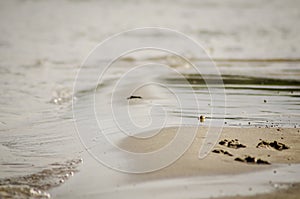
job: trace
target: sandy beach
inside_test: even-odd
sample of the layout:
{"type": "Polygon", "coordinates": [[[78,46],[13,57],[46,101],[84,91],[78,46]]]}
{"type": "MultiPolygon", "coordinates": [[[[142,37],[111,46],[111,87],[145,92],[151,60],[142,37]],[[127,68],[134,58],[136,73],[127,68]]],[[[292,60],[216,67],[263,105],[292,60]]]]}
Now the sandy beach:
{"type": "MultiPolygon", "coordinates": [[[[223,140],[233,140],[237,139],[239,143],[245,145],[245,148],[228,147],[217,143],[214,148],[214,150],[222,150],[227,152],[231,155],[221,153],[211,152],[205,159],[199,159],[198,154],[207,130],[205,127],[200,127],[193,143],[189,149],[172,165],[166,168],[147,176],[151,178],[165,177],[169,176],[174,177],[187,176],[219,174],[235,174],[243,172],[255,171],[257,169],[269,169],[278,164],[287,164],[300,163],[300,158],[298,154],[300,151],[300,146],[299,129],[265,128],[224,128],[220,137],[219,142],[223,140]],[[239,157],[242,158],[248,156],[252,156],[270,162],[270,165],[260,165],[235,161],[234,159],[239,157]],[[286,144],[289,148],[281,151],[269,146],[259,148],[257,145],[262,141],[272,142],[275,141],[286,144]]],[[[176,128],[167,128],[169,129],[164,129],[156,136],[152,139],[147,140],[133,139],[124,140],[120,145],[123,149],[133,152],[144,153],[148,151],[154,151],[166,145],[176,134],[176,128]]],[[[193,127],[188,127],[183,130],[186,131],[195,131],[193,127]]]]}
{"type": "Polygon", "coordinates": [[[249,1],[227,0],[180,0],[148,1],[122,0],[111,1],[83,0],[42,1],[30,0],[0,1],[0,199],[23,198],[55,198],[62,199],[85,198],[155,198],[159,199],[222,198],[299,198],[300,168],[300,45],[300,0],[257,0],[249,1]],[[212,147],[205,158],[200,158],[205,147],[212,147]]]}
{"type": "MultiPolygon", "coordinates": [[[[200,126],[197,135],[192,145],[181,158],[168,167],[155,172],[144,174],[126,174],[117,172],[110,169],[105,169],[94,160],[90,159],[87,154],[87,162],[82,167],[82,172],[72,178],[63,185],[57,189],[53,189],[50,193],[56,198],[72,198],[73,193],[83,198],[87,196],[92,198],[112,196],[115,198],[122,198],[123,193],[124,194],[133,198],[138,198],[145,194],[147,199],[158,195],[168,198],[187,198],[191,197],[204,198],[211,197],[246,198],[258,195],[262,198],[271,198],[276,195],[279,199],[290,195],[291,198],[299,197],[298,185],[300,156],[298,155],[300,148],[299,129],[265,128],[224,128],[219,141],[229,140],[233,140],[237,139],[239,143],[236,142],[229,147],[219,144],[215,145],[214,150],[222,149],[231,155],[212,152],[205,158],[200,160],[197,155],[207,129],[200,126]],[[271,142],[275,141],[288,147],[288,149],[279,150],[270,146],[262,147],[256,147],[262,141],[271,142]],[[257,160],[260,159],[268,162],[268,164],[256,162],[241,162],[234,159],[239,158],[243,158],[249,156],[253,157],[257,160]],[[93,179],[104,178],[106,179],[104,184],[92,185],[93,179]],[[166,195],[163,186],[164,182],[173,193],[166,195]],[[88,190],[97,185],[97,191],[92,194],[88,194],[88,190]],[[195,184],[204,189],[195,190],[195,184]],[[246,147],[236,148],[234,147],[242,145],[246,147]],[[112,184],[116,188],[108,189],[112,184]],[[94,171],[101,170],[100,174],[94,171]],[[191,180],[195,178],[197,182],[191,180]],[[191,192],[187,193],[189,189],[191,192]]],[[[141,153],[159,148],[169,141],[175,134],[177,128],[163,129],[161,133],[151,140],[144,141],[131,139],[123,140],[120,144],[124,149],[141,153]]],[[[194,127],[187,127],[184,131],[189,131],[194,130],[194,127]]]]}
{"type": "MultiPolygon", "coordinates": [[[[2,198],[20,197],[59,198],[73,198],[75,194],[79,198],[91,198],[108,197],[121,198],[125,195],[133,198],[163,196],[167,198],[188,198],[192,197],[203,198],[215,197],[220,198],[295,198],[299,197],[299,181],[300,159],[299,155],[300,149],[299,128],[224,128],[218,141],[208,156],[203,159],[198,158],[200,145],[201,147],[207,131],[207,127],[184,127],[185,132],[197,130],[197,134],[190,148],[175,162],[169,166],[158,171],[144,174],[128,174],[110,169],[93,159],[90,154],[86,152],[82,154],[83,159],[74,160],[70,162],[53,164],[54,168],[30,175],[17,177],[0,181],[2,198]],[[165,190],[166,186],[171,193],[166,194],[165,190]],[[22,185],[29,185],[28,189],[22,185]],[[194,189],[201,186],[203,189],[194,189]],[[99,179],[104,179],[99,184],[99,179]],[[7,190],[7,186],[12,187],[7,190]],[[276,141],[276,145],[272,144],[276,141]]],[[[160,133],[149,139],[142,139],[130,138],[120,141],[119,146],[128,151],[139,153],[154,151],[166,145],[176,134],[176,127],[162,129],[160,133]]]]}

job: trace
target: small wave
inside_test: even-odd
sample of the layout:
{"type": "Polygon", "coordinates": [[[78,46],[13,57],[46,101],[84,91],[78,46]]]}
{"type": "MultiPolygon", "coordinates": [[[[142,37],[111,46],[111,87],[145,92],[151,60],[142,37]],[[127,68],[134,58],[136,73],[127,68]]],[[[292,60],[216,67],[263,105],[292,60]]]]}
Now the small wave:
{"type": "Polygon", "coordinates": [[[50,101],[51,103],[59,105],[64,103],[66,102],[70,102],[72,99],[72,93],[71,89],[67,88],[61,88],[59,89],[58,89],[53,92],[53,96],[51,100],[50,101]]]}
{"type": "Polygon", "coordinates": [[[69,178],[74,175],[74,173],[78,171],[77,167],[82,163],[82,159],[76,159],[68,161],[62,163],[54,163],[50,165],[52,167],[49,169],[45,169],[37,173],[32,174],[23,176],[14,177],[10,178],[0,179],[0,198],[6,199],[11,198],[50,198],[50,194],[46,191],[52,188],[58,186],[63,183],[69,178]]]}

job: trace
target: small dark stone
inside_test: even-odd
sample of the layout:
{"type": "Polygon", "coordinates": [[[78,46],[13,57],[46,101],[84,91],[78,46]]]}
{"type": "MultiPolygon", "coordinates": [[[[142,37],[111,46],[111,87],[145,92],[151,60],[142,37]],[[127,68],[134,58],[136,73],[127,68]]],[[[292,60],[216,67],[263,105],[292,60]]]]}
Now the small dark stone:
{"type": "Polygon", "coordinates": [[[142,99],[142,97],[140,96],[131,96],[127,98],[128,100],[131,99],[142,99]]]}
{"type": "Polygon", "coordinates": [[[205,116],[201,115],[199,118],[200,122],[204,122],[205,120],[205,116]]]}

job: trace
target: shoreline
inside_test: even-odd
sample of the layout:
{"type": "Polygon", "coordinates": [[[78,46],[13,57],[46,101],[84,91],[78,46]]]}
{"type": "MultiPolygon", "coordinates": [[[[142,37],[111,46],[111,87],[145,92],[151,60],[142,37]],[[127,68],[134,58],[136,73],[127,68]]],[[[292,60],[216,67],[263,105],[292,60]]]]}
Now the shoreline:
{"type": "MultiPolygon", "coordinates": [[[[102,196],[112,196],[121,198],[126,194],[131,197],[138,197],[144,194],[153,194],[167,198],[168,192],[159,186],[155,187],[160,184],[166,189],[171,189],[174,193],[168,193],[174,197],[182,192],[186,193],[185,188],[195,196],[203,196],[208,193],[198,188],[208,186],[206,190],[220,189],[220,194],[213,197],[234,196],[238,194],[237,190],[240,185],[247,190],[246,197],[267,191],[266,195],[274,193],[274,183],[283,183],[287,184],[300,182],[299,178],[291,179],[296,176],[289,173],[300,169],[300,157],[298,156],[300,149],[299,129],[288,128],[279,130],[276,128],[224,128],[218,141],[237,139],[239,143],[245,145],[245,148],[232,148],[218,144],[214,148],[229,152],[232,156],[221,153],[215,153],[211,152],[205,159],[199,161],[197,154],[206,127],[201,127],[193,143],[183,156],[178,159],[175,163],[161,170],[155,172],[143,174],[132,174],[120,173],[106,167],[97,162],[86,153],[85,154],[84,163],[81,167],[80,172],[60,187],[50,190],[51,195],[55,198],[72,198],[73,194],[79,197],[87,196],[91,198],[96,198],[102,196]],[[278,150],[268,146],[260,148],[255,147],[263,140],[270,142],[276,141],[284,144],[290,148],[282,151],[278,150]],[[242,157],[247,155],[267,161],[271,163],[270,165],[242,162],[233,160],[237,157],[242,157]],[[251,187],[244,181],[253,177],[251,187]],[[194,178],[199,178],[196,185],[194,178]],[[233,184],[227,184],[226,180],[233,184]],[[269,183],[272,179],[275,182],[269,183]],[[201,179],[206,179],[201,183],[201,179]]],[[[174,129],[168,128],[154,139],[133,144],[133,140],[129,139],[122,140],[118,145],[126,150],[144,152],[159,147],[166,142],[170,137],[174,136],[174,129]]],[[[186,127],[185,130],[190,130],[194,127],[186,127]]]]}

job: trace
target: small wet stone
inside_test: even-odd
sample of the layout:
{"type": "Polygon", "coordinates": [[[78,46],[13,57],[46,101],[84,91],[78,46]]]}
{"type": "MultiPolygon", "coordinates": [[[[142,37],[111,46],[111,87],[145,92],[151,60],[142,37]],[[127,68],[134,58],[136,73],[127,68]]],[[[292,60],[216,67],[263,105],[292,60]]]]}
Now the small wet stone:
{"type": "Polygon", "coordinates": [[[199,118],[200,122],[204,122],[205,120],[205,116],[201,115],[199,118]]]}

